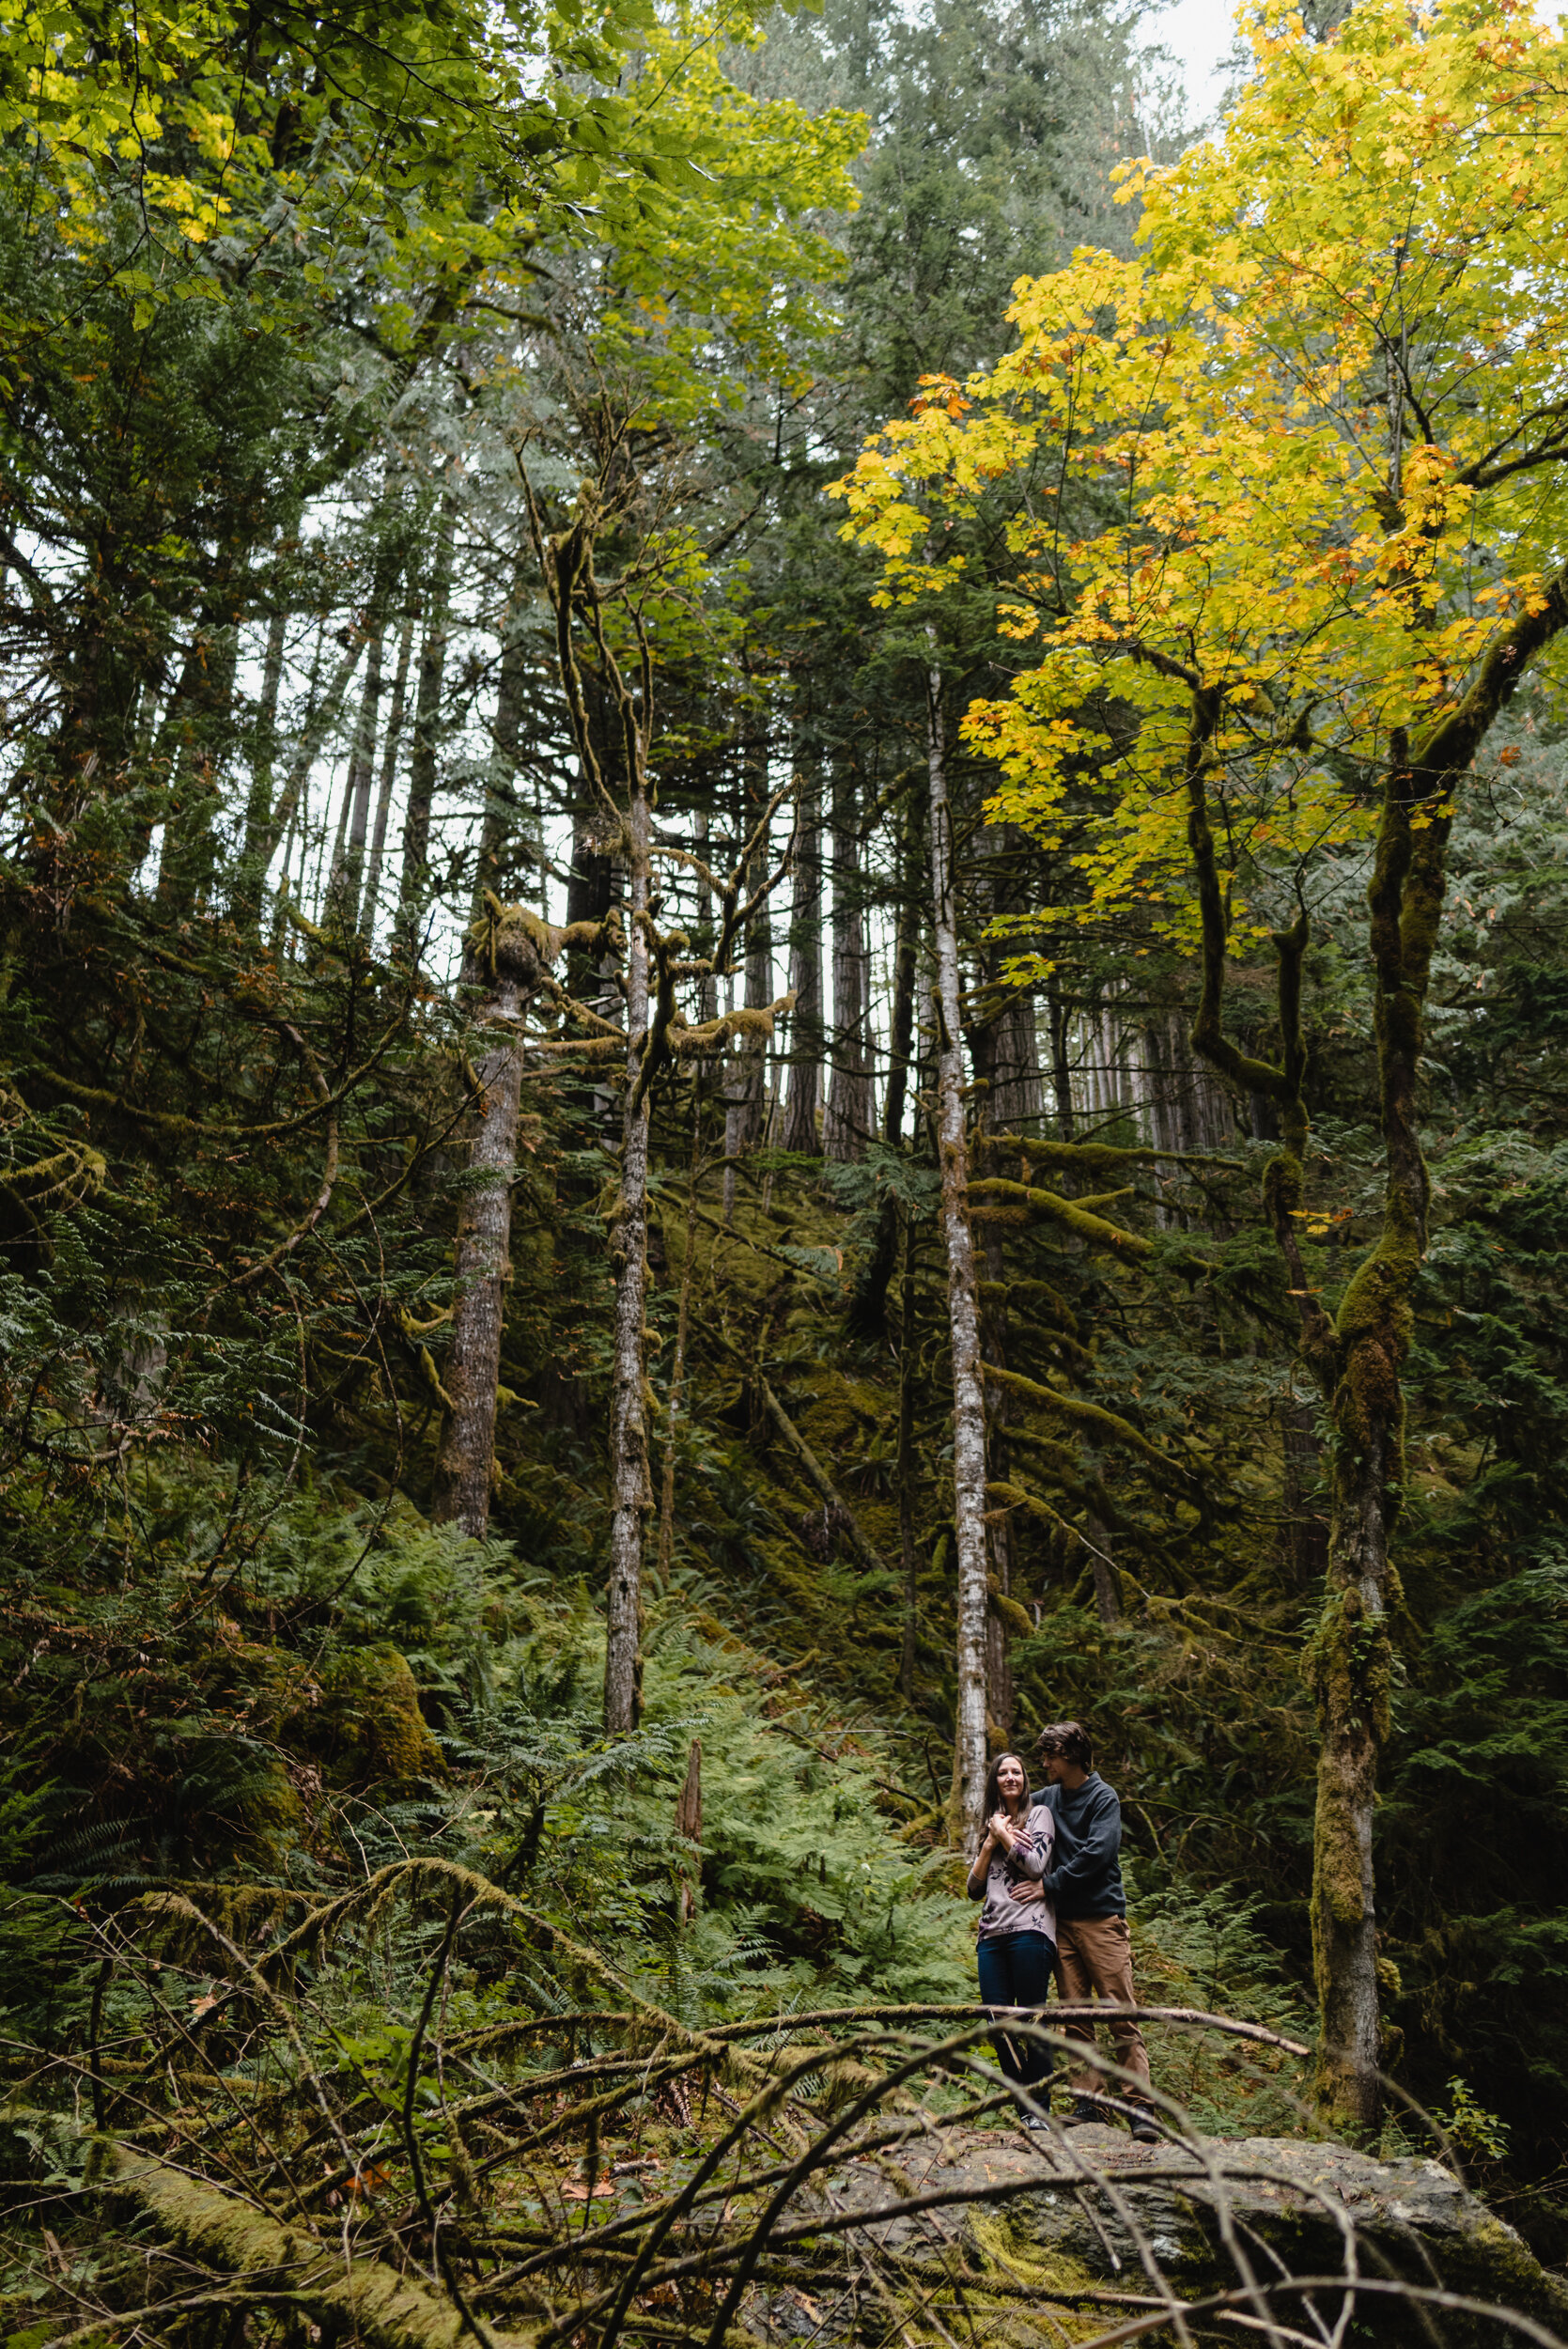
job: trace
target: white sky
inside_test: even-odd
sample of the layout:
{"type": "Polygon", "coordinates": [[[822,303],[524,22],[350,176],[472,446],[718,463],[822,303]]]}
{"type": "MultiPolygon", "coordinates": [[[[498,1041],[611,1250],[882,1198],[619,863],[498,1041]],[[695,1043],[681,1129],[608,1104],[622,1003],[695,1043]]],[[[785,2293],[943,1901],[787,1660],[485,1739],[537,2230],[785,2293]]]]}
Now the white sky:
{"type": "Polygon", "coordinates": [[[1223,78],[1219,70],[1232,48],[1234,37],[1235,0],[1177,0],[1148,22],[1151,37],[1168,49],[1183,66],[1195,117],[1205,120],[1218,103],[1223,78]]]}

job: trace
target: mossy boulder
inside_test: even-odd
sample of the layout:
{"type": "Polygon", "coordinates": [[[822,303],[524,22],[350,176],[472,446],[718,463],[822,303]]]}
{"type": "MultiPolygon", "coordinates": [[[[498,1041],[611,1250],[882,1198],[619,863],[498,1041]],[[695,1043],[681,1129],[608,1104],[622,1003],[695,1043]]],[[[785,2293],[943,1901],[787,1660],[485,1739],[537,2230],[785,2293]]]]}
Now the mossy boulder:
{"type": "Polygon", "coordinates": [[[407,1658],[394,1647],[352,1649],[338,1655],[322,1676],[318,1732],[334,1776],[348,1785],[404,1786],[444,1774],[442,1751],[423,1717],[413,1675],[407,1658]]]}
{"type": "MultiPolygon", "coordinates": [[[[1288,2337],[1314,2327],[1312,2307],[1333,2326],[1342,2307],[1341,2277],[1362,2278],[1352,2336],[1401,2347],[1440,2337],[1447,2349],[1478,2349],[1501,2338],[1497,2323],[1470,2302],[1519,2312],[1560,2332],[1568,2321],[1568,2282],[1544,2269],[1518,2235],[1435,2159],[1380,2160],[1335,2142],[1281,2139],[1202,2139],[1138,2146],[1118,2129],[1091,2126],[1068,2132],[957,2131],[932,2135],[919,2150],[846,2162],[822,2184],[827,2206],[873,2212],[920,2197],[925,2207],[867,2225],[866,2236],[907,2272],[910,2298],[981,2326],[985,2338],[1030,2349],[1094,2335],[1169,2291],[1194,2310],[1195,2338],[1233,2338],[1233,2314],[1255,2325],[1260,2309],[1245,2297],[1249,2279],[1269,2285],[1268,2308],[1288,2337]],[[1290,2287],[1289,2278],[1324,2279],[1310,2295],[1290,2287]],[[1424,2308],[1404,2289],[1448,2296],[1424,2308]]],[[[818,2344],[849,2339],[823,2310],[845,2236],[810,2247],[808,2293],[819,2315],[818,2344]]],[[[769,2308],[775,2329],[793,2330],[786,2302],[769,2308]]],[[[854,2252],[845,2264],[846,2310],[852,2304],[854,2252]]]]}

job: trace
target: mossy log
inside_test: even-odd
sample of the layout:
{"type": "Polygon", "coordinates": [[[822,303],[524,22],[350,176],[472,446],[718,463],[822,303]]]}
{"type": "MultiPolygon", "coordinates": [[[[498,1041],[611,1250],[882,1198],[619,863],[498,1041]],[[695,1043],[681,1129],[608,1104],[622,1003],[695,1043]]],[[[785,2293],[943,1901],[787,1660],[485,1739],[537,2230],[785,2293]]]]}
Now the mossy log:
{"type": "MultiPolygon", "coordinates": [[[[134,2201],[166,2240],[238,2286],[265,2278],[271,2286],[281,2286],[335,2333],[339,2326],[376,2349],[456,2349],[471,2326],[455,2304],[424,2284],[376,2261],[346,2257],[338,2235],[321,2241],[298,2225],[286,2225],[248,2201],[112,2140],[100,2140],[101,2166],[96,2173],[107,2189],[134,2201]]],[[[486,2325],[489,2349],[531,2349],[538,2328],[507,2333],[486,2325]]]]}

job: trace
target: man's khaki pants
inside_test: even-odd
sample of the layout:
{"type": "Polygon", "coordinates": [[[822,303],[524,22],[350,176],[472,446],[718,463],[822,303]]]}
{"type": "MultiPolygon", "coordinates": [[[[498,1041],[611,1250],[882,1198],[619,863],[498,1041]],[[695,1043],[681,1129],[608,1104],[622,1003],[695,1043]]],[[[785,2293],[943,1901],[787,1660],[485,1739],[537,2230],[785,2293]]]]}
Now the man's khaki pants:
{"type": "MultiPolygon", "coordinates": [[[[1064,2003],[1088,2003],[1093,1996],[1119,2004],[1137,2003],[1131,1969],[1129,1931],[1124,1918],[1111,1916],[1094,1920],[1058,1921],[1057,1943],[1060,1995],[1064,2003]]],[[[1138,2076],[1138,2085],[1129,2087],[1092,2069],[1074,2072],[1069,2078],[1073,2092],[1141,2095],[1148,2088],[1150,2074],[1145,2043],[1137,2022],[1125,2016],[1108,2019],[1117,2062],[1128,2073],[1138,2076]]],[[[1093,2047],[1096,2044],[1094,2027],[1086,2022],[1063,2020],[1063,2035],[1093,2047]]]]}

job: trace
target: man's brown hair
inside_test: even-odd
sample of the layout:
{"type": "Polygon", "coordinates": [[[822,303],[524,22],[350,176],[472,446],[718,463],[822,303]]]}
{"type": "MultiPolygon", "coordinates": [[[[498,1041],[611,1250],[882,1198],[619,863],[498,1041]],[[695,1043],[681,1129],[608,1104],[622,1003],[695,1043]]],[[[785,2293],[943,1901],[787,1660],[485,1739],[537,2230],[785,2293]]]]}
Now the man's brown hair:
{"type": "Polygon", "coordinates": [[[1061,1758],[1073,1766],[1090,1772],[1094,1766],[1092,1743],[1088,1733],[1081,1723],[1075,1720],[1048,1725],[1040,1732],[1036,1741],[1036,1752],[1040,1758],[1061,1758]]]}

